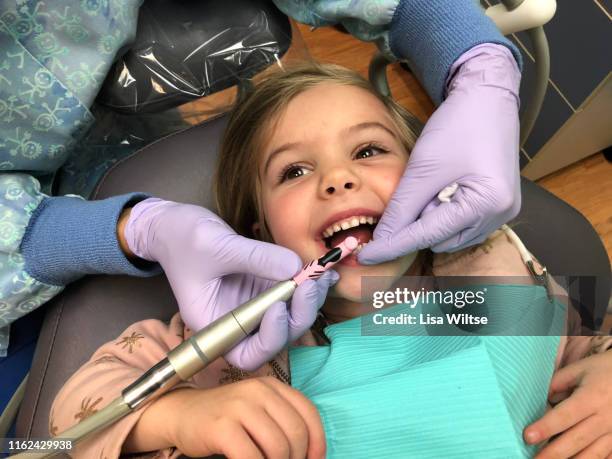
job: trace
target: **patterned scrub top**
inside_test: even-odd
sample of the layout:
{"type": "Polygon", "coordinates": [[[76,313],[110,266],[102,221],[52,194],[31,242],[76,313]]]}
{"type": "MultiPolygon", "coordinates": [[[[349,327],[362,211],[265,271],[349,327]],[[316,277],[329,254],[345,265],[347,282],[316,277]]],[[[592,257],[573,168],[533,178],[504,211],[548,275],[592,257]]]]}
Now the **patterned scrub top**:
{"type": "MultiPolygon", "coordinates": [[[[59,168],[64,167],[74,178],[74,182],[88,182],[92,170],[76,170],[70,166],[81,152],[77,141],[95,120],[89,109],[118,51],[134,38],[138,11],[142,0],[76,0],[48,1],[0,0],[0,356],[5,355],[8,344],[8,324],[44,303],[62,290],[61,286],[45,284],[33,278],[26,272],[24,259],[19,249],[23,235],[33,212],[46,194],[50,194],[52,181],[59,168]]],[[[104,163],[106,158],[91,158],[98,163],[104,163]]]]}

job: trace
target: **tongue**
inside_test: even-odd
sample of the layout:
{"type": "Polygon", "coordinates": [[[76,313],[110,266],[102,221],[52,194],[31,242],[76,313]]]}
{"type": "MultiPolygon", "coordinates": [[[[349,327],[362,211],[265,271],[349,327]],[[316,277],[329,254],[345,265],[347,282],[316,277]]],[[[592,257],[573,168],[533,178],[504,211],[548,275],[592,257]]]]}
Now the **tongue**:
{"type": "Polygon", "coordinates": [[[352,236],[358,239],[360,244],[364,244],[371,240],[372,236],[372,227],[365,225],[361,225],[356,227],[355,227],[335,233],[331,238],[330,243],[332,247],[334,247],[342,243],[347,237],[352,236]]]}

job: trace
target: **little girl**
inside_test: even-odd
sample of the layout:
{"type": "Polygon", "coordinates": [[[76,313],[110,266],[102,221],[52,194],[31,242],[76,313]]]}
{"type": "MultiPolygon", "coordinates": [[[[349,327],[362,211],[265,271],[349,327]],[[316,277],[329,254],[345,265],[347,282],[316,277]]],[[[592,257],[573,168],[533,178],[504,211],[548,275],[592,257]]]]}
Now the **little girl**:
{"type": "MultiPolygon", "coordinates": [[[[530,276],[517,248],[503,231],[497,231],[482,245],[450,254],[414,253],[376,266],[361,266],[353,255],[335,267],[340,279],[331,291],[313,328],[295,343],[297,351],[284,351],[254,372],[244,372],[219,359],[197,375],[77,446],[71,455],[86,458],[116,458],[122,454],[149,453],[148,457],[205,456],[219,452],[231,458],[286,457],[296,458],[335,457],[359,457],[371,444],[352,436],[359,427],[371,428],[364,419],[351,420],[350,411],[363,408],[329,404],[329,400],[346,393],[344,384],[389,364],[375,359],[363,360],[370,351],[399,342],[370,339],[353,332],[356,318],[372,312],[371,305],[360,302],[362,276],[384,276],[389,287],[402,275],[530,276]],[[313,358],[328,362],[330,336],[332,349],[348,338],[363,344],[360,363],[354,371],[324,380],[325,366],[316,367],[313,358]],[[334,417],[339,411],[350,412],[340,420],[334,417]],[[311,384],[318,377],[318,389],[311,384]]],[[[366,244],[399,182],[418,133],[418,122],[391,100],[378,95],[357,73],[335,66],[306,64],[279,73],[264,81],[232,112],[223,141],[214,183],[219,214],[239,234],[289,247],[306,262],[316,257],[351,234],[366,244]]],[[[54,401],[49,422],[51,435],[57,435],[105,406],[138,377],[191,334],[177,313],[168,324],[152,319],[133,324],[121,336],[101,347],[66,383],[54,401]]],[[[555,365],[567,365],[593,352],[604,352],[612,343],[589,338],[564,340],[543,336],[540,367],[547,384],[555,365]]],[[[408,411],[414,406],[386,406],[372,397],[377,413],[401,411],[402,419],[422,419],[434,433],[427,443],[431,457],[449,456],[441,434],[465,427],[443,418],[427,418],[428,413],[408,411]]],[[[409,436],[396,425],[377,425],[381,457],[409,457],[414,450],[397,454],[388,444],[409,436]]],[[[427,336],[424,341],[402,341],[397,353],[415,344],[413,351],[434,342],[449,349],[448,359],[457,347],[465,347],[466,340],[439,341],[427,336]]],[[[392,394],[408,393],[420,403],[426,388],[409,384],[392,394]]],[[[434,362],[408,377],[432,377],[434,362]]],[[[485,449],[487,438],[471,438],[465,442],[485,449]]],[[[454,380],[449,386],[460,400],[462,387],[454,380]]],[[[384,381],[405,369],[397,368],[374,381],[384,381]]],[[[541,403],[546,401],[546,387],[542,387],[538,396],[541,403]]],[[[514,429],[500,421],[497,429],[514,429]]]]}

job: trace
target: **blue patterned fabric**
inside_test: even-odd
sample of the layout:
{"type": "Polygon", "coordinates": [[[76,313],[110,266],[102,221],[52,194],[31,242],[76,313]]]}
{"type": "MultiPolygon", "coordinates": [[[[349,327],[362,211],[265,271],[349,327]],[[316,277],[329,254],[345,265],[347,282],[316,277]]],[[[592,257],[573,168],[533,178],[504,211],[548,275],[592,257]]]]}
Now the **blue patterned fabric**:
{"type": "MultiPolygon", "coordinates": [[[[64,162],[75,147],[75,142],[94,120],[88,109],[96,95],[118,50],[134,37],[137,14],[141,1],[105,0],[68,0],[49,2],[0,0],[0,111],[1,129],[0,151],[2,155],[0,166],[3,170],[32,171],[36,176],[53,174],[64,162]]],[[[49,186],[48,177],[43,184],[49,186]]]]}
{"type": "Polygon", "coordinates": [[[493,22],[484,14],[477,0],[273,0],[280,10],[300,22],[317,27],[325,25],[341,24],[354,36],[364,41],[373,41],[386,53],[407,62],[436,105],[442,103],[446,81],[452,64],[465,52],[476,45],[489,42],[507,46],[514,54],[520,69],[522,65],[521,55],[517,48],[501,34],[493,22]]]}
{"type": "MultiPolygon", "coordinates": [[[[0,356],[6,355],[9,333],[8,324],[49,300],[61,290],[62,286],[45,283],[31,275],[20,247],[25,231],[36,208],[50,192],[54,176],[72,155],[79,155],[79,140],[94,121],[89,109],[118,51],[132,40],[135,34],[137,15],[142,0],[72,0],[48,1],[0,0],[0,172],[0,200],[0,356]]],[[[82,235],[97,240],[100,234],[82,235]]]]}
{"type": "Polygon", "coordinates": [[[355,37],[364,41],[377,41],[383,48],[388,49],[388,26],[398,5],[401,0],[273,0],[277,7],[286,14],[299,22],[316,27],[341,24],[355,37]]]}
{"type": "Polygon", "coordinates": [[[15,173],[13,174],[0,174],[0,357],[5,356],[9,338],[9,324],[46,302],[62,290],[60,286],[46,284],[35,279],[25,270],[25,260],[20,250],[20,246],[22,238],[31,216],[44,196],[40,191],[39,182],[31,176],[15,173]]]}

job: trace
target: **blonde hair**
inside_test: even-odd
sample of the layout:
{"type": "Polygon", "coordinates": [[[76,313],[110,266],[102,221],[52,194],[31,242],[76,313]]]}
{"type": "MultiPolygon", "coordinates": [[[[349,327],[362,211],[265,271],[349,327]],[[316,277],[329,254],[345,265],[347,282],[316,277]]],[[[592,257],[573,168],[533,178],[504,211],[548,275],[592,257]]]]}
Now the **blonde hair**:
{"type": "Polygon", "coordinates": [[[390,98],[379,94],[369,82],[356,72],[337,65],[327,64],[319,64],[307,62],[273,73],[240,99],[231,113],[223,136],[217,165],[213,180],[213,189],[217,211],[222,219],[228,223],[238,234],[271,242],[272,238],[265,224],[260,197],[260,185],[258,167],[266,134],[292,99],[299,94],[319,84],[326,83],[354,86],[367,90],[381,101],[386,107],[407,151],[411,150],[422,128],[420,121],[409,112],[390,98]],[[259,234],[254,234],[253,225],[257,222],[261,222],[259,234]]]}

